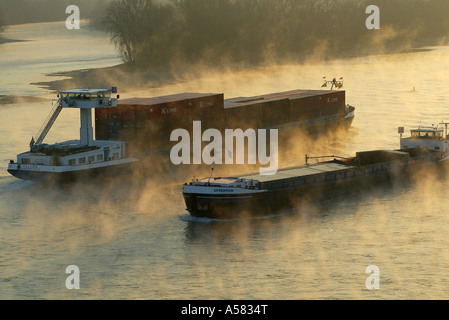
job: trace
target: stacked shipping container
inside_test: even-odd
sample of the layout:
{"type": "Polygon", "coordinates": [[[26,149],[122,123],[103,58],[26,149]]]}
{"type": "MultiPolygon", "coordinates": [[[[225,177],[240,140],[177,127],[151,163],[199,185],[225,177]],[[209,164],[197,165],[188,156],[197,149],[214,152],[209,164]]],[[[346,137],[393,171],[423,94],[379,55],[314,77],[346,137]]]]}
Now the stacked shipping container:
{"type": "Polygon", "coordinates": [[[224,94],[213,94],[187,93],[151,98],[136,98],[121,100],[116,108],[104,109],[99,108],[95,109],[95,124],[96,140],[110,140],[119,139],[127,142],[127,150],[131,153],[135,151],[147,151],[171,147],[170,134],[173,130],[180,128],[192,132],[192,121],[201,121],[203,130],[214,128],[221,130],[228,128],[233,129],[239,128],[245,130],[249,128],[256,129],[282,127],[307,121],[322,120],[331,117],[344,118],[346,110],[345,97],[345,91],[328,91],[297,90],[246,98],[237,98],[224,100],[224,94]]]}

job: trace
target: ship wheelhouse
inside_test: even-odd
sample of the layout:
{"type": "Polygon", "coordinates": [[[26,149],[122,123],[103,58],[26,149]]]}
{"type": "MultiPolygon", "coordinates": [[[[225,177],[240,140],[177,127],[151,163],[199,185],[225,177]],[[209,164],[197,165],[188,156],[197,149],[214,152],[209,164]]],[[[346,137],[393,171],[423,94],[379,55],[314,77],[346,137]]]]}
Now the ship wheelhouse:
{"type": "Polygon", "coordinates": [[[431,128],[423,128],[419,129],[411,130],[411,138],[414,139],[420,139],[422,138],[439,140],[443,139],[443,133],[444,135],[443,129],[431,128]]]}
{"type": "Polygon", "coordinates": [[[411,135],[407,138],[401,138],[401,150],[414,149],[420,149],[444,152],[444,153],[448,152],[448,147],[447,132],[445,133],[444,129],[436,127],[419,127],[421,128],[411,130],[411,135]]]}

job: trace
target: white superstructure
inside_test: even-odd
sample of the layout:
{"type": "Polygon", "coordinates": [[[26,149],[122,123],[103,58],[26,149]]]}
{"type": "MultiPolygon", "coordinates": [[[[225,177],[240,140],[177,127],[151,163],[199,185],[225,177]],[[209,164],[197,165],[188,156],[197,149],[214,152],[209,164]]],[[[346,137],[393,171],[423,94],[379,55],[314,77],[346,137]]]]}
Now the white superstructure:
{"type": "MultiPolygon", "coordinates": [[[[445,131],[444,129],[436,127],[420,127],[420,128],[411,130],[411,136],[406,138],[401,138],[400,144],[401,150],[414,149],[424,149],[432,151],[437,151],[447,153],[449,149],[449,143],[447,133],[447,126],[445,131]]],[[[402,131],[399,132],[402,134],[402,131]]]]}
{"type": "Polygon", "coordinates": [[[56,104],[36,136],[36,140],[32,138],[29,151],[17,155],[17,162],[11,161],[7,170],[13,175],[22,179],[39,180],[46,179],[56,174],[86,171],[94,171],[108,167],[125,164],[138,161],[132,158],[126,158],[126,147],[123,141],[94,140],[92,121],[92,109],[99,108],[113,108],[117,106],[117,98],[112,98],[112,93],[116,93],[116,88],[109,89],[76,89],[59,92],[56,104]],[[80,139],[51,144],[42,143],[60,113],[65,108],[80,108],[80,139]]]}

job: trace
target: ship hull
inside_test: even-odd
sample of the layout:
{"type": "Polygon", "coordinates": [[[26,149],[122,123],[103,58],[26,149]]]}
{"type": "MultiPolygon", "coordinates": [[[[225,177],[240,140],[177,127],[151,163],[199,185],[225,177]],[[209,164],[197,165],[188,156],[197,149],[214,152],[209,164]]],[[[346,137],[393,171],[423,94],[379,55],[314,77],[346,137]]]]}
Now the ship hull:
{"type": "MultiPolygon", "coordinates": [[[[244,131],[248,129],[267,130],[274,129],[278,130],[279,137],[278,142],[279,148],[291,148],[292,139],[307,139],[311,141],[320,137],[345,137],[348,131],[351,127],[355,119],[354,111],[348,113],[331,116],[322,117],[296,121],[293,119],[289,122],[274,126],[266,127],[252,126],[233,126],[234,129],[241,129],[244,131]]],[[[157,139],[150,137],[143,143],[134,136],[130,137],[123,137],[127,144],[127,148],[131,156],[142,158],[143,155],[164,154],[168,154],[175,143],[169,141],[170,134],[176,127],[174,127],[163,132],[160,132],[156,135],[157,139]]],[[[201,122],[202,129],[206,130],[210,128],[214,128],[213,124],[207,122],[201,122]]],[[[191,128],[185,125],[179,127],[184,129],[191,133],[191,128]]],[[[220,132],[225,133],[224,129],[220,129],[220,132]]]]}
{"type": "Polygon", "coordinates": [[[14,164],[10,164],[7,170],[10,174],[19,179],[40,182],[71,182],[88,178],[118,177],[134,169],[137,160],[133,159],[127,159],[123,161],[119,161],[102,166],[87,166],[83,168],[71,167],[73,168],[63,168],[55,166],[48,166],[30,165],[32,166],[14,164]]]}
{"type": "MultiPolygon", "coordinates": [[[[279,134],[278,143],[279,149],[281,152],[291,147],[292,139],[298,139],[298,137],[309,137],[310,139],[314,139],[323,136],[337,137],[341,135],[345,136],[353,123],[355,116],[353,112],[347,114],[331,117],[317,119],[313,119],[306,121],[292,122],[278,127],[268,128],[263,128],[267,130],[272,129],[277,129],[279,134]]],[[[156,148],[144,148],[140,147],[132,149],[133,141],[129,139],[127,150],[131,149],[132,156],[139,158],[140,161],[146,163],[149,171],[154,174],[151,169],[151,164],[156,156],[164,158],[161,160],[171,160],[169,159],[171,149],[177,142],[172,142],[164,147],[156,148]]],[[[169,138],[169,132],[165,135],[169,138]]],[[[147,143],[151,144],[150,139],[147,143]]],[[[203,147],[207,144],[205,141],[203,147]]]]}
{"type": "Polygon", "coordinates": [[[263,205],[266,202],[264,197],[256,194],[252,195],[234,195],[233,197],[213,196],[206,196],[198,194],[184,194],[184,198],[188,212],[194,217],[201,218],[206,218],[223,220],[249,217],[256,216],[263,216],[269,214],[269,210],[263,205]]]}
{"type": "Polygon", "coordinates": [[[391,170],[380,170],[381,166],[376,164],[355,169],[353,176],[329,182],[324,182],[294,187],[288,187],[277,190],[269,190],[259,191],[252,194],[240,194],[236,193],[231,196],[210,194],[190,193],[188,186],[183,193],[187,211],[194,217],[222,220],[261,217],[279,214],[288,210],[294,209],[306,204],[317,204],[325,200],[363,193],[368,193],[378,187],[392,186],[396,183],[414,179],[415,175],[423,170],[428,174],[432,172],[441,177],[446,171],[449,161],[439,161],[437,157],[430,161],[422,160],[410,166],[392,166],[391,170]]]}

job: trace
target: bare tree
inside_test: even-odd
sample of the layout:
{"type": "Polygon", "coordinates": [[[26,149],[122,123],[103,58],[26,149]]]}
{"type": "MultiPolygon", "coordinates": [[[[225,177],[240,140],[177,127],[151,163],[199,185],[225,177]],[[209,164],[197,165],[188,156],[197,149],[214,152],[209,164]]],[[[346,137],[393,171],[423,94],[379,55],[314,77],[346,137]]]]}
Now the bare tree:
{"type": "Polygon", "coordinates": [[[114,0],[107,8],[106,14],[102,21],[103,28],[111,36],[111,40],[115,43],[121,55],[124,62],[135,62],[135,57],[141,45],[145,41],[145,37],[149,31],[147,27],[148,22],[153,6],[153,0],[114,0]]]}

